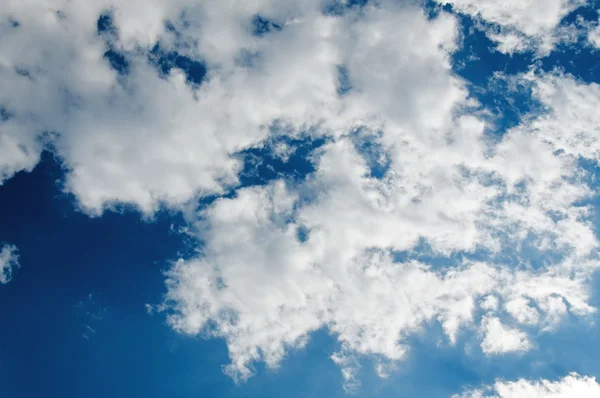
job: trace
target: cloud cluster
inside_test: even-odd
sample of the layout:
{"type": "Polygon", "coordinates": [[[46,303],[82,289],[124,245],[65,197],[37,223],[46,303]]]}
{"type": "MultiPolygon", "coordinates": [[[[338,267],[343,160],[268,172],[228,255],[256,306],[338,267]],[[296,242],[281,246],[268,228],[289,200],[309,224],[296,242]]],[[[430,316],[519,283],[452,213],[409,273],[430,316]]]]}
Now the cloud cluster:
{"type": "Polygon", "coordinates": [[[497,50],[502,52],[511,54],[517,52],[532,50],[545,55],[550,52],[557,42],[568,38],[570,34],[567,29],[557,29],[562,19],[577,7],[585,4],[585,0],[515,0],[505,1],[483,0],[435,0],[441,4],[451,4],[458,12],[466,14],[486,24],[486,33],[491,40],[497,43],[497,50]]]}
{"type": "Polygon", "coordinates": [[[539,381],[520,379],[516,381],[496,381],[493,386],[467,391],[459,395],[452,396],[454,398],[561,398],[575,397],[588,398],[592,398],[600,395],[600,386],[594,377],[583,376],[573,373],[557,381],[543,380],[539,381]]]}
{"type": "MultiPolygon", "coordinates": [[[[340,1],[132,1],[103,0],[88,4],[57,0],[7,0],[0,12],[0,181],[35,166],[44,147],[53,149],[66,169],[64,189],[74,194],[83,210],[94,216],[117,203],[131,204],[150,216],[160,205],[183,210],[202,247],[198,256],[178,261],[168,273],[165,308],[171,325],[180,332],[224,338],[232,361],[226,371],[239,381],[250,377],[256,360],[275,368],[290,349],[303,347],[311,332],[325,327],[340,343],[341,351],[332,355],[350,386],[356,383],[354,354],[375,356],[381,368],[407,357],[407,338],[439,322],[450,344],[459,343],[463,329],[470,329],[486,355],[521,353],[536,346],[528,330],[552,331],[566,314],[590,314],[588,279],[598,267],[590,177],[580,160],[598,163],[599,86],[582,84],[569,75],[534,71],[514,77],[515,85],[530,91],[543,108],[500,137],[488,135],[484,106],[470,97],[467,84],[452,71],[451,58],[459,43],[458,18],[444,12],[431,19],[417,4],[383,0],[363,7],[340,1]],[[311,156],[316,171],[300,182],[280,178],[265,185],[241,188],[196,212],[197,200],[239,186],[239,151],[263,146],[271,137],[326,138],[326,143],[311,156]],[[196,66],[197,77],[177,59],[196,66]]],[[[498,2],[452,1],[457,10],[474,15],[531,39],[544,50],[561,18],[577,4],[573,2],[498,2]]],[[[280,148],[283,160],[290,149],[280,148]]]]}
{"type": "Polygon", "coordinates": [[[595,21],[597,22],[592,24],[588,27],[587,37],[588,41],[592,46],[596,48],[600,48],[600,28],[599,21],[595,21]]]}
{"type": "Polygon", "coordinates": [[[285,2],[276,6],[274,1],[258,1],[230,8],[219,2],[171,1],[144,2],[98,1],[91,5],[49,0],[27,1],[11,0],[2,4],[0,73],[3,89],[0,98],[2,121],[0,179],[4,180],[20,170],[32,170],[44,145],[50,140],[68,172],[65,188],[75,194],[85,211],[97,214],[117,202],[130,203],[150,214],[162,203],[175,206],[196,196],[222,192],[225,187],[236,184],[240,163],[229,155],[265,140],[272,122],[278,119],[292,129],[312,124],[335,113],[337,57],[334,42],[338,21],[319,13],[320,2],[285,2]],[[191,60],[206,65],[208,73],[200,87],[190,87],[183,72],[176,67],[161,77],[151,51],[158,45],[166,54],[174,50],[191,60]],[[268,17],[287,25],[285,31],[259,40],[252,33],[252,17],[264,11],[268,17]],[[307,18],[307,23],[297,23],[293,18],[307,18]],[[295,57],[289,55],[287,48],[295,48],[295,57]],[[104,16],[104,26],[97,22],[104,16]]]}
{"type": "Polygon", "coordinates": [[[0,284],[4,284],[9,282],[12,278],[13,270],[20,267],[18,251],[17,247],[13,245],[4,244],[0,252],[0,284]]]}
{"type": "MultiPolygon", "coordinates": [[[[275,368],[289,349],[303,346],[310,332],[325,327],[340,341],[345,365],[348,353],[370,355],[391,361],[402,360],[409,350],[405,338],[424,329],[432,322],[439,322],[452,345],[458,340],[461,329],[470,328],[479,331],[482,352],[488,355],[521,353],[535,346],[525,330],[552,331],[566,314],[583,315],[596,311],[587,302],[590,294],[588,282],[597,265],[597,241],[591,223],[593,212],[588,173],[578,165],[581,158],[597,163],[595,133],[598,123],[593,104],[599,98],[596,85],[583,85],[567,75],[531,73],[518,77],[542,105],[542,114],[527,118],[497,141],[486,135],[484,122],[466,113],[470,102],[458,94],[446,113],[431,107],[428,122],[399,120],[396,113],[380,113],[386,125],[364,123],[357,132],[343,135],[321,148],[316,161],[316,172],[298,186],[282,180],[265,187],[241,188],[233,198],[220,199],[199,214],[196,227],[205,244],[200,258],[177,262],[169,274],[168,302],[174,312],[169,319],[174,328],[190,334],[204,332],[227,340],[232,362],[227,369],[234,377],[243,379],[252,374],[252,363],[261,360],[275,368]],[[356,148],[356,134],[369,134],[369,139],[380,143],[390,167],[380,178],[372,176],[367,155],[356,148]],[[424,244],[430,254],[430,261],[418,260],[424,244]],[[402,259],[407,252],[416,258],[402,259]]],[[[351,384],[355,381],[352,366],[343,372],[351,384]]],[[[455,81],[449,70],[446,81],[455,81]]],[[[459,82],[455,93],[463,93],[459,82]]]]}

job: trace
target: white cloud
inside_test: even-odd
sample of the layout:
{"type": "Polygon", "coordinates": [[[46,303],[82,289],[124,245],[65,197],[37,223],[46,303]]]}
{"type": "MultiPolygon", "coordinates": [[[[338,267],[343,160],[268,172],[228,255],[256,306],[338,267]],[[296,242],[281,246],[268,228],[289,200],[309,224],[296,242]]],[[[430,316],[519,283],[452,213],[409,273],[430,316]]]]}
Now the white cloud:
{"type": "Polygon", "coordinates": [[[493,311],[497,310],[499,303],[498,297],[491,295],[484,297],[480,304],[480,305],[483,310],[489,311],[493,311]]]}
{"type": "Polygon", "coordinates": [[[600,19],[593,22],[586,22],[585,25],[586,30],[588,43],[592,46],[596,48],[600,48],[600,19]]]}
{"type": "MultiPolygon", "coordinates": [[[[591,194],[575,161],[577,156],[594,157],[594,140],[589,147],[579,146],[571,114],[593,126],[595,113],[571,91],[583,90],[593,97],[595,86],[585,87],[562,75],[521,76],[522,80],[534,86],[534,94],[546,107],[546,111],[509,131],[499,143],[485,141],[482,123],[471,117],[439,113],[436,127],[415,121],[410,128],[403,128],[406,121],[382,113],[387,121],[380,140],[393,162],[383,179],[371,178],[365,161],[344,135],[321,149],[316,173],[298,187],[279,181],[267,187],[241,189],[234,198],[220,200],[199,215],[197,228],[206,246],[201,257],[176,264],[169,276],[170,323],[177,329],[194,335],[212,324],[210,334],[227,339],[232,363],[227,370],[242,379],[251,375],[251,364],[259,359],[276,368],[288,349],[303,346],[310,332],[326,326],[348,352],[380,356],[396,362],[405,357],[409,349],[404,338],[425,328],[429,322],[440,321],[451,344],[457,343],[461,328],[476,326],[482,330],[482,349],[489,354],[526,351],[534,345],[525,332],[507,326],[501,316],[549,332],[567,311],[579,316],[595,311],[589,304],[589,277],[599,264],[592,258],[598,247],[589,219],[592,209],[575,204],[591,194]],[[462,261],[447,269],[413,261],[397,262],[393,252],[413,249],[423,238],[440,258],[456,252],[489,253],[485,262],[462,261]],[[548,259],[533,266],[523,245],[527,245],[548,259]],[[483,310],[503,309],[496,316],[475,317],[478,302],[483,310]],[[519,259],[520,264],[505,263],[498,254],[507,251],[519,259]],[[565,90],[560,107],[553,105],[557,98],[549,87],[565,90]],[[307,242],[296,238],[299,227],[310,231],[307,242]],[[554,139],[554,130],[574,139],[554,139]]],[[[454,107],[463,107],[459,96],[454,107]]]]}
{"type": "Polygon", "coordinates": [[[489,38],[498,43],[498,51],[510,54],[532,49],[541,54],[545,54],[551,51],[555,44],[565,38],[565,32],[556,29],[565,16],[579,6],[585,4],[585,0],[512,0],[508,1],[482,0],[436,0],[441,4],[452,4],[455,10],[491,24],[496,24],[499,28],[489,27],[486,32],[489,38]]]}
{"type": "Polygon", "coordinates": [[[600,27],[598,27],[594,29],[589,31],[588,35],[588,39],[595,47],[600,48],[600,27]]]}
{"type": "Polygon", "coordinates": [[[502,53],[513,55],[515,53],[527,51],[530,47],[530,43],[523,36],[513,32],[496,32],[490,29],[486,33],[489,39],[496,43],[496,50],[502,53]]]}
{"type": "Polygon", "coordinates": [[[20,267],[18,251],[17,247],[13,245],[4,244],[0,251],[0,284],[4,284],[9,282],[12,278],[13,274],[13,270],[20,267]]]}
{"type": "MultiPolygon", "coordinates": [[[[444,13],[430,21],[418,7],[385,1],[340,15],[324,15],[322,1],[251,1],[240,3],[182,1],[99,1],[91,5],[72,2],[13,0],[3,3],[0,66],[0,104],[10,117],[0,123],[0,154],[2,179],[35,166],[44,139],[50,139],[67,170],[65,188],[75,195],[86,212],[96,215],[116,203],[130,203],[150,215],[161,205],[188,209],[186,216],[203,248],[198,256],[175,263],[168,274],[167,302],[157,308],[169,311],[169,323],[179,331],[191,334],[204,333],[227,340],[231,362],[226,371],[238,380],[249,377],[256,360],[275,368],[290,349],[303,347],[312,331],[325,327],[338,339],[343,350],[332,358],[341,365],[349,386],[357,380],[353,356],[375,355],[391,367],[409,353],[408,337],[439,321],[451,344],[459,343],[462,329],[482,330],[484,352],[523,351],[533,344],[525,333],[506,326],[508,318],[549,332],[565,313],[583,315],[595,311],[589,304],[588,278],[599,265],[594,259],[598,244],[591,225],[592,207],[580,204],[593,195],[577,162],[579,156],[598,162],[597,117],[598,88],[559,74],[530,73],[519,78],[545,107],[544,114],[527,118],[498,141],[488,139],[482,110],[469,97],[466,83],[452,72],[450,57],[458,43],[457,19],[444,13]],[[236,186],[241,165],[231,154],[246,148],[261,146],[271,134],[326,136],[330,139],[314,156],[316,172],[298,185],[280,179],[266,186],[239,189],[234,197],[219,199],[198,214],[189,209],[198,198],[236,186]],[[161,78],[147,57],[156,41],[167,50],[175,49],[206,64],[209,72],[200,87],[190,86],[181,72],[161,78]],[[120,76],[103,56],[108,46],[96,32],[96,20],[110,9],[119,35],[110,39],[112,47],[126,56],[130,72],[120,76]],[[391,166],[381,179],[371,178],[368,163],[354,145],[352,132],[380,145],[391,166]],[[251,21],[256,13],[277,22],[283,29],[258,38],[251,35],[251,21]],[[396,253],[413,250],[424,242],[439,261],[398,260],[396,253]],[[345,67],[352,90],[338,95],[338,66],[345,67]],[[534,264],[526,251],[534,251],[544,260],[534,264]],[[168,19],[181,34],[177,36],[164,27],[168,19]],[[306,241],[297,237],[300,228],[309,232],[306,241]],[[452,262],[452,254],[464,255],[465,259],[452,262]]],[[[543,5],[541,15],[532,15],[535,3],[455,2],[456,6],[541,42],[573,4],[556,1],[543,5]]],[[[278,147],[275,153],[284,159],[294,148],[278,147]]]]}
{"type": "Polygon", "coordinates": [[[482,322],[482,330],[485,336],[481,344],[481,347],[484,353],[489,355],[528,351],[532,346],[528,339],[526,333],[516,329],[510,328],[503,324],[498,317],[486,317],[482,322]]]}
{"type": "Polygon", "coordinates": [[[345,353],[341,352],[336,352],[331,357],[332,361],[341,368],[342,374],[344,381],[344,390],[348,393],[355,393],[360,387],[360,382],[358,374],[360,367],[356,359],[350,354],[345,353]]]}
{"type": "Polygon", "coordinates": [[[525,324],[536,324],[539,320],[539,315],[536,309],[531,307],[528,300],[523,297],[520,297],[510,300],[505,303],[505,309],[514,319],[520,323],[525,324]]]}
{"type": "Polygon", "coordinates": [[[335,67],[339,62],[334,41],[340,20],[321,15],[318,1],[280,4],[270,1],[249,2],[243,7],[219,7],[206,2],[182,1],[157,1],[149,5],[144,2],[99,1],[90,6],[71,2],[11,1],[2,5],[4,32],[1,37],[0,75],[3,85],[0,104],[11,117],[2,124],[2,150],[12,155],[3,157],[2,178],[6,179],[20,169],[32,169],[42,148],[38,137],[44,132],[59,133],[54,145],[68,170],[66,189],[74,193],[86,211],[97,214],[115,202],[130,203],[151,214],[161,202],[174,206],[200,195],[222,192],[223,188],[236,183],[240,163],[229,156],[234,152],[260,143],[268,135],[268,126],[277,119],[295,130],[335,116],[337,104],[335,67]],[[162,80],[147,59],[150,48],[158,41],[168,50],[176,46],[164,25],[170,19],[178,28],[182,23],[179,18],[184,10],[189,17],[185,34],[194,35],[194,46],[181,51],[205,62],[209,69],[206,81],[198,90],[189,87],[181,73],[174,72],[162,80]],[[96,31],[96,20],[106,10],[112,11],[119,36],[111,45],[127,57],[130,73],[121,77],[103,56],[108,47],[96,31]],[[283,24],[291,18],[306,18],[305,22],[288,25],[283,33],[258,40],[251,35],[250,26],[253,15],[262,11],[283,24]],[[253,68],[234,63],[244,52],[260,54],[253,68]],[[293,54],[284,50],[292,47],[296,49],[293,54]]]}
{"type": "Polygon", "coordinates": [[[590,398],[600,396],[600,386],[594,377],[582,376],[572,373],[567,376],[557,381],[545,380],[534,380],[520,379],[516,381],[496,381],[493,386],[467,391],[459,395],[454,395],[453,398],[561,398],[568,398],[573,397],[590,398]]]}
{"type": "Polygon", "coordinates": [[[596,26],[588,30],[588,37],[587,37],[590,44],[597,48],[600,48],[600,27],[597,23],[596,26]]]}

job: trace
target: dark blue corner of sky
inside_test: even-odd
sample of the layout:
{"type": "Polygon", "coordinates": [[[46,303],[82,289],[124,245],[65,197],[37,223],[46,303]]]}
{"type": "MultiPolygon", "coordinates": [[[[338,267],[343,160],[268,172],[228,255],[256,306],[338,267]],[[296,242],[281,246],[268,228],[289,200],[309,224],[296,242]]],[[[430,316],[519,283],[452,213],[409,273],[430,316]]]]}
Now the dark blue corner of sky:
{"type": "Polygon", "coordinates": [[[333,341],[325,332],[317,333],[306,350],[292,353],[281,371],[256,369],[261,375],[238,387],[222,372],[221,367],[229,362],[224,341],[188,337],[177,334],[166,325],[164,314],[148,315],[144,304],[159,304],[165,291],[163,270],[168,269],[171,260],[190,253],[193,247],[176,231],[182,220],[176,214],[160,213],[153,221],[142,221],[135,211],[108,212],[99,218],[91,218],[76,211],[72,197],[61,193],[59,182],[63,175],[60,165],[46,152],[41,162],[32,173],[20,173],[0,188],[0,241],[9,242],[19,248],[21,266],[10,283],[0,286],[0,397],[21,398],[68,398],[193,397],[334,396],[341,391],[342,382],[339,371],[328,357],[335,349],[333,341]],[[287,391],[291,384],[297,386],[295,391],[287,391]]]}

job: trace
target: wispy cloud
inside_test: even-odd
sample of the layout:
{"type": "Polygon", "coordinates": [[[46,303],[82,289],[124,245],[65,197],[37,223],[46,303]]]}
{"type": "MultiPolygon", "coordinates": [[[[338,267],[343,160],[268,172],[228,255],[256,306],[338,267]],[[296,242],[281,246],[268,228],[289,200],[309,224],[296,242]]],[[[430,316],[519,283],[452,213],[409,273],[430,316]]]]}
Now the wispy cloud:
{"type": "Polygon", "coordinates": [[[0,283],[3,284],[7,283],[13,278],[13,273],[16,269],[20,267],[18,251],[17,247],[13,245],[7,244],[3,244],[0,253],[0,283]]]}

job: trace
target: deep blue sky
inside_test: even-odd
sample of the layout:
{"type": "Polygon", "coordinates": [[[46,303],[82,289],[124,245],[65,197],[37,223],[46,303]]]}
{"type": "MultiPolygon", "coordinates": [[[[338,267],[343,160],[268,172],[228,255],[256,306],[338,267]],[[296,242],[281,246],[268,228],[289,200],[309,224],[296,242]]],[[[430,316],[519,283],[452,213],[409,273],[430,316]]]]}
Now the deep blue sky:
{"type": "MultiPolygon", "coordinates": [[[[32,173],[21,172],[0,187],[0,242],[9,242],[19,248],[21,266],[10,283],[0,286],[0,398],[163,397],[180,398],[203,397],[331,397],[344,396],[340,371],[328,357],[339,347],[334,338],[321,331],[313,335],[306,349],[291,352],[278,371],[271,371],[258,364],[256,376],[238,386],[220,370],[229,362],[224,341],[188,337],[175,333],[166,325],[164,314],[148,315],[144,305],[160,303],[165,290],[163,273],[173,260],[190,253],[194,246],[186,236],[175,232],[184,223],[177,213],[160,212],[153,220],[143,220],[136,211],[108,212],[95,219],[77,211],[73,197],[61,193],[60,184],[63,174],[59,163],[46,151],[42,160],[32,173]]],[[[520,360],[489,359],[466,354],[463,345],[437,347],[441,331],[434,329],[413,339],[411,355],[389,379],[377,379],[367,361],[361,373],[363,385],[357,396],[372,397],[441,397],[457,392],[465,385],[492,381],[496,377],[516,378],[522,376],[558,378],[570,370],[600,377],[600,332],[582,320],[571,319],[555,335],[541,335],[539,344],[553,348],[536,351],[520,360]],[[536,366],[538,360],[548,362],[549,366],[536,366]]],[[[533,61],[533,54],[509,56],[493,52],[491,43],[482,32],[476,30],[465,38],[463,49],[455,55],[456,72],[470,82],[480,101],[498,111],[497,135],[519,122],[520,114],[536,107],[525,92],[509,97],[488,88],[488,80],[496,70],[513,74],[525,71],[533,61]],[[477,54],[478,60],[463,63],[470,54],[477,54]]],[[[287,165],[263,150],[250,150],[240,155],[247,161],[242,185],[262,184],[280,174],[301,178],[312,171],[308,155],[323,142],[299,141],[290,143],[301,148],[287,165]]],[[[560,49],[540,61],[544,71],[559,67],[587,82],[600,82],[599,53],[579,45],[560,49]]],[[[158,46],[153,51],[159,74],[175,67],[187,70],[190,83],[200,84],[206,71],[201,64],[174,53],[164,54],[158,46]]],[[[126,61],[110,50],[106,53],[114,67],[126,70],[126,61]]],[[[577,13],[594,20],[595,10],[579,9],[566,19],[572,20],[577,13]]],[[[266,31],[280,27],[262,18],[256,25],[266,31]]],[[[461,16],[465,32],[474,26],[471,20],[461,16]]],[[[591,304],[600,305],[599,288],[591,304]]]]}

